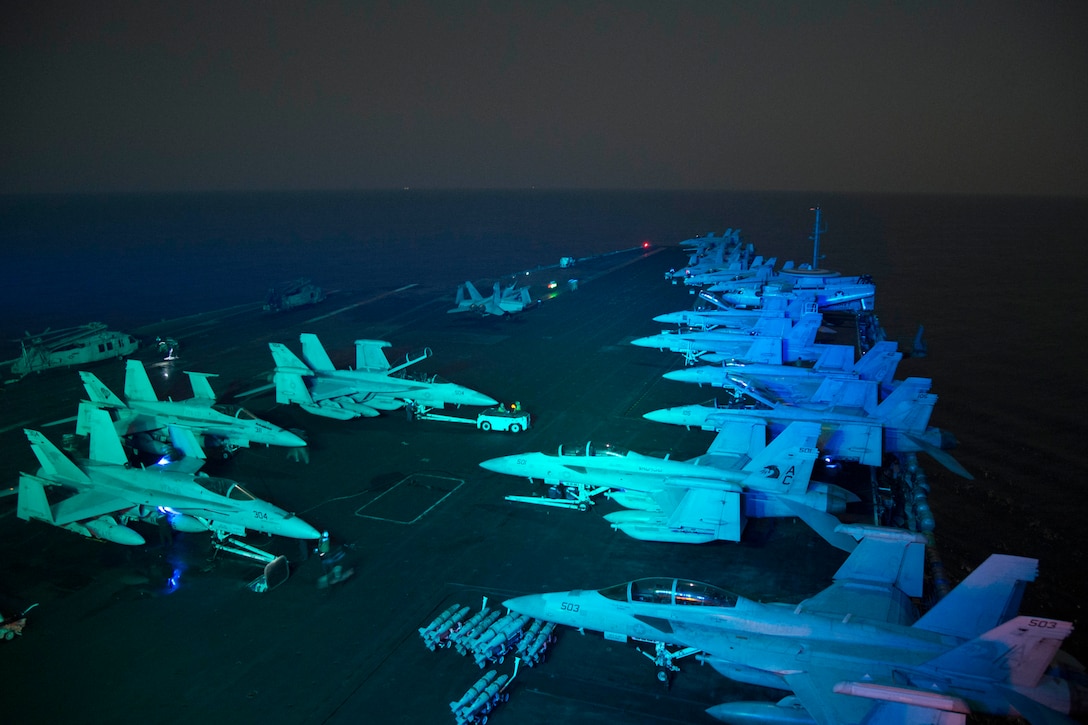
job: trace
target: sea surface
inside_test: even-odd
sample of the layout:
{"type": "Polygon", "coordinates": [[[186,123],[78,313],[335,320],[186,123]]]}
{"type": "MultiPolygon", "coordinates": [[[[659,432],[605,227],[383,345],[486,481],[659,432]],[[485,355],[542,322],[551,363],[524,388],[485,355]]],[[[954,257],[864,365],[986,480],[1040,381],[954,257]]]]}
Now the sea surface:
{"type": "Polygon", "coordinates": [[[924,325],[929,356],[905,360],[898,374],[930,377],[939,399],[932,423],[949,429],[961,440],[956,455],[976,476],[971,483],[937,472],[933,495],[940,539],[971,567],[992,551],[1039,556],[1050,583],[1046,600],[1033,602],[1053,616],[1079,617],[1085,592],[1088,468],[1085,462],[1085,337],[1088,296],[1085,274],[1088,199],[948,196],[910,196],[713,192],[402,191],[374,192],[0,197],[0,242],[4,251],[4,284],[0,285],[0,360],[17,356],[19,335],[99,320],[121,331],[204,311],[262,302],[270,287],[304,275],[329,290],[390,290],[415,282],[451,299],[459,281],[494,279],[571,255],[585,257],[643,244],[674,245],[693,236],[735,228],[765,256],[811,262],[812,207],[820,205],[826,230],[821,236],[822,265],[849,274],[872,274],[877,284],[877,310],[888,335],[908,350],[919,325],[924,325]]]}

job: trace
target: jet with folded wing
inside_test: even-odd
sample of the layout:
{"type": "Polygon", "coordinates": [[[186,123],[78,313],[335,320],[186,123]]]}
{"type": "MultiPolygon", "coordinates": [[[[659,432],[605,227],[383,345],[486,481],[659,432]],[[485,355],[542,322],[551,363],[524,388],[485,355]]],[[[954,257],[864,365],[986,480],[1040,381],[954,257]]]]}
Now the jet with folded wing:
{"type": "MultiPolygon", "coordinates": [[[[300,518],[254,496],[233,480],[186,472],[169,465],[141,467],[131,466],[107,411],[95,408],[87,412],[90,439],[89,460],[74,462],[38,431],[24,430],[41,467],[36,474],[20,473],[17,514],[23,520],[39,520],[87,537],[128,545],[143,545],[144,537],[127,525],[138,520],[156,523],[162,518],[175,530],[186,532],[212,531],[218,547],[235,553],[251,547],[231,538],[251,531],[297,539],[318,539],[319,532],[300,518]]],[[[257,559],[254,553],[242,553],[257,559]]]]}
{"type": "Polygon", "coordinates": [[[1025,584],[1037,578],[1036,559],[994,554],[919,619],[909,598],[922,594],[924,538],[903,530],[851,525],[838,529],[860,541],[826,590],[798,604],[760,603],[708,584],[675,578],[642,579],[599,590],[579,590],[522,596],[503,602],[511,611],[542,620],[605,633],[608,638],[659,642],[659,664],[671,667],[671,658],[701,651],[700,659],[731,680],[795,693],[779,702],[729,702],[709,708],[707,713],[727,723],[811,723],[837,725],[906,723],[960,725],[969,713],[1022,716],[1034,725],[1074,722],[1065,715],[1084,708],[1087,692],[1053,665],[1062,641],[1072,632],[1072,623],[1041,617],[1017,616],[1025,584]],[[666,645],[682,646],[681,652],[668,652],[666,645]]]}
{"type": "Polygon", "coordinates": [[[297,358],[284,344],[269,343],[275,363],[274,381],[277,403],[295,403],[311,414],[342,420],[378,416],[380,412],[399,409],[410,403],[429,408],[439,408],[449,404],[487,407],[498,406],[498,401],[472,389],[452,383],[435,375],[410,375],[404,370],[430,356],[430,348],[396,366],[391,366],[383,351],[391,343],[377,340],[356,340],[356,368],[336,369],[316,335],[305,333],[299,336],[302,344],[302,359],[297,358]]]}
{"type": "Polygon", "coordinates": [[[142,362],[130,359],[126,362],[125,401],[119,398],[91,372],[79,373],[89,400],[80,404],[76,433],[85,436],[90,430],[89,411],[98,408],[110,410],[117,432],[137,448],[158,454],[168,453],[172,428],[175,438],[184,431],[192,434],[200,457],[206,457],[204,448],[216,448],[226,457],[239,449],[255,444],[290,447],[303,447],[307,443],[298,435],[260,419],[241,406],[219,403],[209,381],[215,374],[187,372],[193,392],[193,398],[178,401],[158,399],[142,362]]]}
{"type": "Polygon", "coordinates": [[[817,360],[824,345],[814,343],[822,321],[821,313],[807,313],[795,324],[775,312],[771,316],[762,318],[748,330],[741,329],[694,331],[664,331],[659,334],[631,340],[632,345],[675,351],[683,355],[688,365],[698,360],[757,362],[771,364],[817,360]]]}
{"type": "Polygon", "coordinates": [[[853,363],[853,347],[844,345],[826,345],[820,358],[812,367],[755,363],[728,363],[720,365],[702,365],[669,371],[661,376],[667,379],[743,391],[753,382],[772,392],[782,401],[795,406],[816,399],[824,382],[827,378],[876,382],[882,395],[890,394],[895,386],[894,375],[903,355],[897,351],[897,343],[890,341],[879,341],[858,360],[853,363]]]}
{"type": "MultiPolygon", "coordinates": [[[[853,493],[839,487],[809,480],[819,451],[814,447],[821,430],[817,423],[793,423],[768,446],[764,426],[741,423],[720,432],[706,454],[687,461],[658,458],[608,446],[560,447],[558,455],[536,452],[499,457],[478,464],[489,471],[541,480],[552,487],[575,491],[573,502],[584,509],[594,495],[602,493],[628,510],[605,515],[614,528],[641,540],[681,543],[705,543],[717,540],[739,541],[748,518],[799,517],[833,545],[851,551],[855,541],[834,531],[839,522],[833,514],[844,511],[847,503],[859,501],[853,493]]],[[[509,500],[551,505],[552,498],[509,496],[509,500]]]]}
{"type": "Polygon", "coordinates": [[[786,403],[765,387],[753,381],[733,380],[729,382],[736,391],[725,400],[661,409],[646,413],[643,417],[654,421],[718,431],[728,423],[745,421],[766,424],[772,435],[776,435],[792,422],[800,420],[819,422],[823,430],[819,443],[820,450],[830,458],[876,466],[882,465],[884,453],[910,453],[924,451],[951,471],[967,479],[974,478],[946,449],[955,447],[955,439],[950,433],[927,425],[938,396],[929,392],[932,380],[925,378],[909,378],[900,382],[890,394],[878,403],[876,382],[827,378],[813,399],[803,405],[786,403]]]}

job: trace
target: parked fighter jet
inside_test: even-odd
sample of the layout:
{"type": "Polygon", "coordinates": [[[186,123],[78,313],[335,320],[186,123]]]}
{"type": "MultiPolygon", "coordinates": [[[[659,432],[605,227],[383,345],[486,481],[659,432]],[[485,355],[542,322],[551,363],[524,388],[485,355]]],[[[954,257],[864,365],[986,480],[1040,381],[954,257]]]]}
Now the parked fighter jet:
{"type": "Polygon", "coordinates": [[[866,388],[864,383],[828,379],[836,389],[809,406],[783,404],[752,385],[720,404],[716,399],[707,403],[655,410],[643,415],[649,420],[710,430],[721,430],[727,423],[746,421],[767,424],[772,435],[776,435],[794,420],[819,421],[825,433],[819,443],[820,450],[829,457],[874,466],[881,465],[884,453],[926,452],[951,471],[969,479],[974,478],[945,449],[954,447],[955,439],[950,433],[927,425],[938,396],[929,392],[931,380],[924,378],[906,378],[878,405],[875,388],[866,388]]]}
{"type": "Polygon", "coordinates": [[[492,296],[488,298],[483,297],[471,282],[467,281],[463,284],[458,286],[456,301],[456,307],[446,311],[450,313],[473,312],[483,315],[504,316],[520,313],[534,304],[527,288],[517,288],[515,283],[504,289],[497,281],[494,286],[492,296]]]}
{"type": "MultiPolygon", "coordinates": [[[[524,453],[487,460],[478,465],[494,472],[543,480],[546,484],[576,489],[575,502],[585,503],[600,492],[630,510],[605,515],[613,527],[637,539],[681,543],[704,543],[718,540],[739,541],[748,518],[800,517],[833,545],[849,550],[855,546],[852,539],[833,533],[839,522],[832,514],[843,511],[847,503],[859,500],[855,495],[839,487],[810,481],[820,428],[818,423],[793,423],[768,446],[765,426],[740,424],[720,432],[705,455],[686,461],[657,458],[608,446],[560,447],[558,454],[524,453]]],[[[541,498],[507,497],[514,500],[533,503],[549,501],[541,498]]]]}
{"type": "Polygon", "coordinates": [[[717,360],[723,359],[773,364],[818,359],[822,347],[814,342],[823,319],[820,313],[807,313],[795,324],[782,317],[761,318],[749,331],[735,330],[681,331],[665,331],[660,334],[631,340],[632,345],[675,351],[683,355],[688,365],[710,354],[717,360]]]}
{"type": "Polygon", "coordinates": [[[768,280],[752,282],[741,280],[734,282],[720,282],[709,287],[709,291],[720,293],[720,298],[727,303],[739,307],[757,308],[766,304],[766,300],[779,295],[798,296],[812,299],[819,310],[866,310],[875,308],[875,285],[870,275],[842,277],[840,273],[806,268],[785,269],[768,280]]]}
{"type": "MultiPolygon", "coordinates": [[[[94,407],[111,410],[117,432],[139,449],[160,454],[165,453],[171,440],[169,428],[173,425],[175,438],[181,428],[202,439],[204,446],[219,448],[224,457],[253,443],[289,447],[302,447],[307,443],[297,435],[262,420],[240,406],[218,403],[208,380],[215,374],[187,372],[194,395],[190,399],[179,401],[159,400],[142,363],[131,359],[126,362],[125,401],[121,400],[92,373],[79,372],[90,401],[80,404],[76,433],[85,436],[91,427],[87,415],[94,407]]],[[[206,457],[200,449],[199,457],[206,457]]]]}
{"type": "Polygon", "coordinates": [[[778,296],[768,299],[765,306],[755,309],[741,309],[722,304],[714,297],[704,293],[699,296],[709,301],[716,306],[697,310],[684,310],[655,316],[652,320],[662,323],[674,324],[693,329],[711,330],[722,327],[736,329],[750,329],[762,318],[784,317],[797,321],[805,312],[816,311],[815,307],[807,305],[803,299],[778,296]]]}
{"type": "Polygon", "coordinates": [[[447,404],[491,407],[498,405],[497,401],[481,393],[434,376],[411,377],[400,372],[432,355],[429,349],[395,367],[391,367],[382,349],[390,346],[390,342],[373,340],[355,340],[357,368],[337,370],[315,334],[303,333],[301,337],[303,362],[280,343],[269,343],[276,364],[274,378],[277,403],[296,403],[307,412],[340,420],[377,416],[379,411],[399,409],[409,402],[428,407],[443,407],[447,404]]]}
{"type": "Polygon", "coordinates": [[[99,409],[89,410],[90,459],[75,464],[42,434],[32,430],[24,430],[41,467],[37,474],[20,473],[17,515],[23,520],[38,520],[89,537],[132,546],[146,543],[142,535],[125,525],[136,520],[154,522],[163,519],[175,530],[186,532],[212,531],[217,548],[257,557],[237,550],[249,546],[230,537],[243,536],[249,531],[300,539],[318,539],[320,533],[302,519],[252,495],[233,480],[175,471],[171,466],[131,467],[107,411],[99,409]],[[56,487],[75,494],[51,504],[45,488],[56,487]]]}
{"type": "Polygon", "coordinates": [[[881,386],[881,392],[887,396],[894,388],[894,374],[903,355],[897,351],[897,344],[892,341],[880,341],[853,364],[853,347],[843,345],[826,345],[820,358],[813,367],[751,363],[730,363],[716,366],[706,365],[684,368],[667,372],[662,377],[672,380],[732,389],[744,390],[753,383],[774,393],[778,400],[795,405],[818,398],[820,388],[826,379],[860,380],[873,382],[881,386]]]}
{"type": "Polygon", "coordinates": [[[861,540],[826,590],[798,604],[763,604],[710,585],[676,578],[642,579],[599,590],[580,590],[523,596],[503,602],[513,612],[574,627],[604,632],[610,639],[625,638],[659,642],[657,664],[674,669],[671,659],[701,651],[699,659],[734,681],[794,692],[779,702],[730,702],[707,709],[709,714],[728,723],[818,723],[822,725],[852,725],[860,723],[964,723],[968,712],[1023,716],[1033,724],[1073,722],[1062,715],[1087,702],[1083,690],[1050,666],[1062,642],[1072,631],[1072,623],[1037,617],[1017,616],[1025,583],[1036,579],[1038,560],[1006,555],[993,555],[920,619],[908,597],[921,594],[924,538],[911,532],[865,526],[840,526],[840,532],[861,540]],[[679,653],[666,650],[665,644],[685,647],[679,653]]]}
{"type": "Polygon", "coordinates": [[[693,275],[722,270],[731,270],[739,272],[748,269],[750,260],[754,252],[754,245],[742,243],[740,239],[740,229],[730,229],[716,237],[712,232],[707,235],[682,241],[680,245],[692,251],[687,266],[678,270],[672,268],[664,276],[674,284],[693,275]]]}

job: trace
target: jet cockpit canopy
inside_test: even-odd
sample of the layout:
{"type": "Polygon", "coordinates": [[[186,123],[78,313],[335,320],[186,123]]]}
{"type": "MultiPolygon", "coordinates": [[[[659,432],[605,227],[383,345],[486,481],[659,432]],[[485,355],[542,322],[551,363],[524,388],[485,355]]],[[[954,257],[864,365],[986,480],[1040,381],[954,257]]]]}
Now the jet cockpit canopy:
{"type": "Polygon", "coordinates": [[[240,406],[229,404],[214,404],[212,409],[224,415],[242,420],[259,420],[256,416],[246,409],[240,406]]]}
{"type": "Polygon", "coordinates": [[[591,442],[587,442],[584,444],[561,444],[559,448],[559,456],[587,457],[602,456],[610,456],[622,458],[628,455],[629,450],[611,444],[595,445],[591,442]]]}
{"type": "Polygon", "coordinates": [[[715,586],[690,580],[671,578],[656,578],[641,579],[599,590],[600,594],[607,598],[623,602],[631,602],[722,607],[734,607],[738,599],[737,595],[715,586]]]}
{"type": "Polygon", "coordinates": [[[225,478],[206,476],[197,476],[194,480],[205,489],[211,492],[225,497],[232,500],[245,501],[256,500],[255,496],[249,492],[236,482],[225,478]]]}

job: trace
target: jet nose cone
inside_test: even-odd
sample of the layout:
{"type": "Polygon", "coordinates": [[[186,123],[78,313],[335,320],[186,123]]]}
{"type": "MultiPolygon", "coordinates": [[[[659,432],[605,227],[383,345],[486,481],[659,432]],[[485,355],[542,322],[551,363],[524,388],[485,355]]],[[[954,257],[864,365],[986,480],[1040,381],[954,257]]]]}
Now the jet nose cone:
{"type": "Polygon", "coordinates": [[[665,379],[683,382],[698,383],[702,382],[702,371],[692,368],[687,368],[670,371],[661,376],[665,379]]]}
{"type": "Polygon", "coordinates": [[[546,611],[546,603],[543,595],[527,595],[507,600],[503,602],[503,606],[513,612],[534,618],[547,620],[546,611]]]}
{"type": "Polygon", "coordinates": [[[277,533],[281,536],[288,538],[301,539],[317,539],[321,537],[321,533],[309,524],[296,516],[295,514],[287,514],[285,518],[280,522],[277,533]]]}
{"type": "Polygon", "coordinates": [[[467,388],[461,387],[457,393],[455,403],[472,406],[489,407],[499,405],[498,401],[480,392],[467,388]]]}
{"type": "Polygon", "coordinates": [[[520,471],[516,470],[515,456],[503,456],[479,462],[479,466],[487,470],[501,474],[520,475],[520,471]]]}
{"type": "Polygon", "coordinates": [[[633,339],[630,344],[641,347],[656,348],[662,347],[659,341],[660,337],[658,334],[657,336],[650,336],[633,339]]]}
{"type": "Polygon", "coordinates": [[[285,447],[303,447],[308,444],[302,437],[290,431],[281,429],[276,433],[273,445],[285,447]]]}
{"type": "Polygon", "coordinates": [[[653,320],[660,323],[671,324],[682,324],[684,321],[684,313],[678,313],[674,312],[660,315],[654,317],[653,320]]]}
{"type": "Polygon", "coordinates": [[[673,422],[673,416],[670,409],[660,409],[644,413],[643,417],[654,422],[669,423],[673,422]]]}

